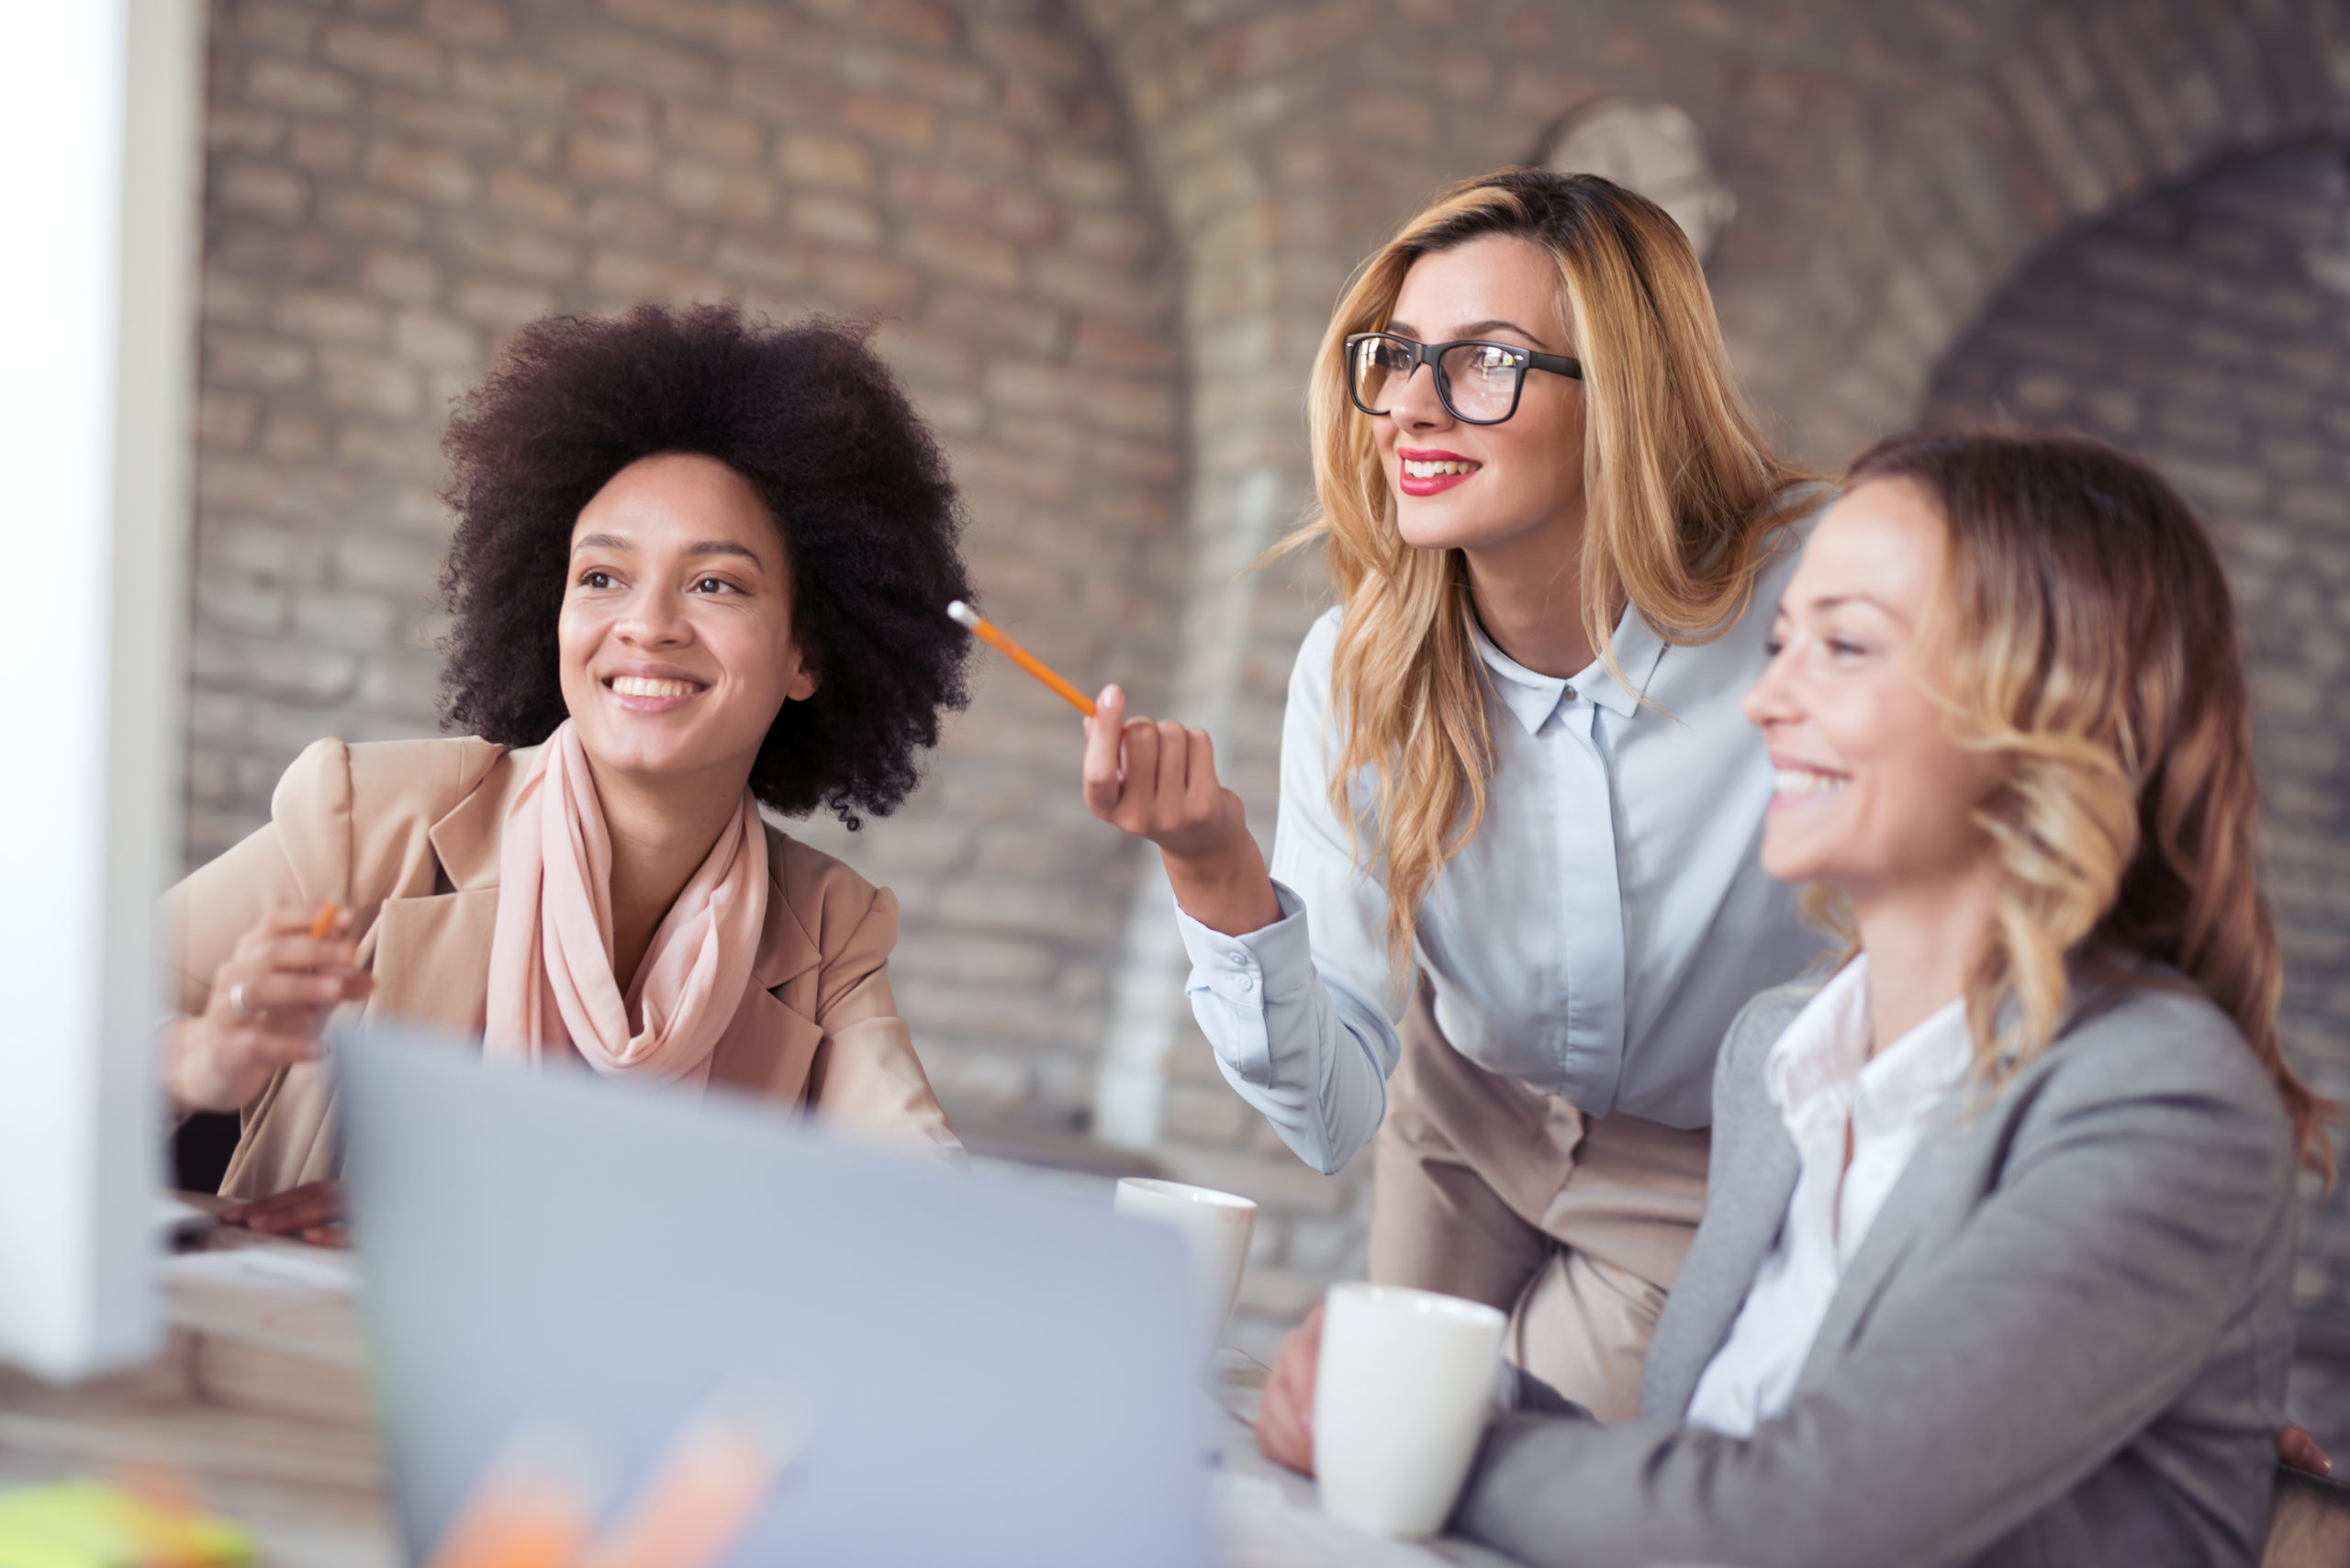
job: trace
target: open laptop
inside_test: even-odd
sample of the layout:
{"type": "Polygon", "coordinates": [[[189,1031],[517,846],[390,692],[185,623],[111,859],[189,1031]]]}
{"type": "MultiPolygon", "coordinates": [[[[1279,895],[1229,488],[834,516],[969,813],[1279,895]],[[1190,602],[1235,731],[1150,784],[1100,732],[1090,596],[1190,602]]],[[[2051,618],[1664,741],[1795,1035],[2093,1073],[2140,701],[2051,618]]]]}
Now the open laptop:
{"type": "Polygon", "coordinates": [[[784,1393],[806,1428],[806,1448],[726,1561],[730,1564],[991,1564],[1201,1568],[1212,1554],[1185,1259],[1173,1233],[1120,1219],[1076,1194],[1014,1178],[979,1178],[916,1156],[845,1142],[771,1108],[733,1099],[629,1094],[584,1077],[485,1064],[471,1046],[403,1029],[339,1029],[333,1040],[381,1421],[410,1560],[425,1559],[490,1464],[520,1433],[553,1431],[604,1458],[620,1512],[683,1425],[716,1394],[748,1383],[784,1393]]]}

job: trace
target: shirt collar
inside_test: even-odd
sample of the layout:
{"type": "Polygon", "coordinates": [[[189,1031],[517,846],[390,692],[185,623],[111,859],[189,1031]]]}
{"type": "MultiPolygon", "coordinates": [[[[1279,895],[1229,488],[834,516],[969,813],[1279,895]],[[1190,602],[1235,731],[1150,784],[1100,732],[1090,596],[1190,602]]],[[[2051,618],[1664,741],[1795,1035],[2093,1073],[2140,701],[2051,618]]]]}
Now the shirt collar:
{"type": "Polygon", "coordinates": [[[1502,700],[1529,735],[1536,734],[1572,691],[1622,718],[1631,718],[1639,709],[1638,691],[1649,686],[1668,645],[1634,607],[1628,606],[1612,636],[1617,660],[1629,685],[1617,682],[1607,671],[1605,660],[1595,659],[1571,680],[1544,675],[1527,669],[1501,650],[1484,632],[1472,608],[1467,619],[1478,655],[1497,678],[1494,684],[1502,700]]]}
{"type": "Polygon", "coordinates": [[[1844,966],[1814,995],[1772,1047],[1765,1059],[1764,1078],[1767,1093],[1784,1115],[1807,1104],[1820,1093],[1852,1082],[1866,1058],[1868,1030],[1865,955],[1844,966]]]}
{"type": "Polygon", "coordinates": [[[1966,1026],[1964,999],[1955,999],[1871,1058],[1866,955],[1863,954],[1842,969],[1811,1000],[1770,1050],[1765,1066],[1765,1089],[1784,1114],[1799,1112],[1818,1094],[1834,1093],[1844,1104],[1865,1099],[1874,1120],[1898,1120],[1922,1110],[1959,1085],[1972,1064],[1972,1036],[1966,1026]]]}

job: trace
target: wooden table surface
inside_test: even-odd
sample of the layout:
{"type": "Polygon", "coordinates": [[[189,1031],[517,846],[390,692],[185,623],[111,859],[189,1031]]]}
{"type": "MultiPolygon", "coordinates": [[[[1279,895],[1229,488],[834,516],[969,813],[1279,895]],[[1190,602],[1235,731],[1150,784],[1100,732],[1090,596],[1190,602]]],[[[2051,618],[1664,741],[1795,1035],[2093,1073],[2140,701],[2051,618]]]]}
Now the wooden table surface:
{"type": "MultiPolygon", "coordinates": [[[[351,1296],[329,1291],[243,1292],[219,1282],[171,1277],[165,1282],[173,1327],[168,1350],[151,1365],[64,1389],[0,1368],[0,1486],[70,1477],[171,1472],[193,1480],[208,1506],[244,1524],[261,1542],[266,1562],[290,1568],[394,1568],[403,1561],[386,1498],[384,1472],[371,1426],[359,1336],[351,1296]]],[[[1371,1539],[1326,1521],[1316,1508],[1312,1482],[1259,1456],[1250,1430],[1266,1369],[1238,1352],[1225,1351],[1216,1368],[1209,1422],[1216,1460],[1211,1484],[1227,1568],[1507,1568],[1507,1560],[1460,1541],[1411,1544],[1371,1539]]],[[[206,1244],[215,1249],[273,1252],[292,1271],[317,1267],[314,1250],[224,1230],[206,1244]]]]}

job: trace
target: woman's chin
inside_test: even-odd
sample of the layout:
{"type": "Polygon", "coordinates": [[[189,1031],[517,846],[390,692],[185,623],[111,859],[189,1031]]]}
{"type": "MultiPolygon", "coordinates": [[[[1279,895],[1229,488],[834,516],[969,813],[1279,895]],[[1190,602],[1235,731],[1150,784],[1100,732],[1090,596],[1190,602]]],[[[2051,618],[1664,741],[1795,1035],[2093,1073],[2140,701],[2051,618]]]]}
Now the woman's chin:
{"type": "Polygon", "coordinates": [[[1489,549],[1507,544],[1539,530],[1538,525],[1530,526],[1511,516],[1495,517],[1492,506],[1476,498],[1462,498],[1457,490],[1425,498],[1400,498],[1396,517],[1397,535],[1409,546],[1422,551],[1489,549]]]}
{"type": "Polygon", "coordinates": [[[702,754],[702,748],[678,745],[666,738],[627,734],[598,736],[582,733],[582,745],[591,763],[601,772],[652,781],[708,772],[713,760],[702,754]]]}
{"type": "Polygon", "coordinates": [[[1398,510],[1398,536],[1411,548],[1425,551],[1475,547],[1488,542],[1484,536],[1490,530],[1478,528],[1476,520],[1460,515],[1457,511],[1432,504],[1438,498],[1422,500],[1404,500],[1398,510]]]}
{"type": "Polygon", "coordinates": [[[1833,882],[1832,857],[1820,853],[1817,846],[1800,843],[1773,842],[1778,835],[1767,831],[1759,861],[1765,873],[1780,882],[1790,884],[1828,884],[1833,882]]]}

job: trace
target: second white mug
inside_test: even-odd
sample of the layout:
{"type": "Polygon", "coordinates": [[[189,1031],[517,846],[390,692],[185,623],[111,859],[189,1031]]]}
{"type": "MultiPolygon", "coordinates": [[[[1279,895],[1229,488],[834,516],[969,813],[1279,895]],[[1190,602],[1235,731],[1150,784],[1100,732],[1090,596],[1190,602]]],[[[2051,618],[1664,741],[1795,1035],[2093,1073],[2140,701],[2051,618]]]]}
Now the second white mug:
{"type": "Polygon", "coordinates": [[[1118,1181],[1113,1205],[1115,1213],[1171,1226],[1182,1236],[1192,1260],[1196,1294],[1195,1313],[1204,1338],[1204,1349],[1212,1350],[1220,1339],[1237,1297],[1248,1252],[1258,1205],[1251,1200],[1205,1188],[1157,1179],[1127,1178],[1118,1181]]]}
{"type": "Polygon", "coordinates": [[[1410,1538],[1434,1535],[1448,1518],[1472,1461],[1489,1414],[1506,1317],[1490,1305],[1421,1290],[1345,1282],[1328,1292],[1316,1375],[1314,1428],[1315,1464],[1323,1510],[1336,1520],[1372,1533],[1410,1538]]]}

